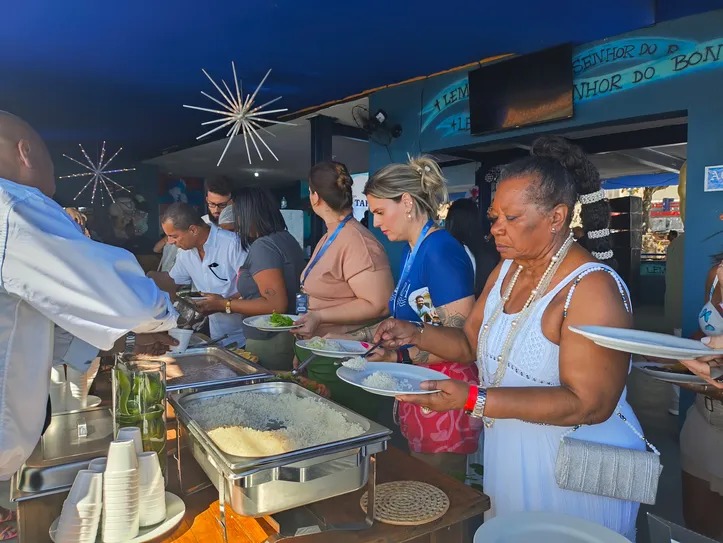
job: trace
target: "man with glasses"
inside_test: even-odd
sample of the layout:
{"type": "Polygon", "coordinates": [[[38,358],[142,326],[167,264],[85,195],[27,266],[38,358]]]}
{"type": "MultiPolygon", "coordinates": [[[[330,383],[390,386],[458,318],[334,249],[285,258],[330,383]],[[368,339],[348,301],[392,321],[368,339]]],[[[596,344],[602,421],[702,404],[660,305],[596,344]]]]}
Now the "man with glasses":
{"type": "Polygon", "coordinates": [[[225,176],[215,176],[206,179],[204,184],[205,186],[206,204],[208,209],[208,214],[203,216],[203,220],[208,224],[218,225],[219,218],[222,211],[233,204],[232,194],[233,190],[233,182],[225,176]]]}

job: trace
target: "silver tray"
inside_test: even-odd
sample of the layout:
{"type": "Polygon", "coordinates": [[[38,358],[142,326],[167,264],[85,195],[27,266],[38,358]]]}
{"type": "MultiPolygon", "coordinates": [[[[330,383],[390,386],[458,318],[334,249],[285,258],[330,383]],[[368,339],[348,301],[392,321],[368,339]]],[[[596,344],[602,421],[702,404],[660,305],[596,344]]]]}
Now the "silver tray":
{"type": "Polygon", "coordinates": [[[181,354],[170,354],[152,359],[166,362],[166,388],[167,392],[197,391],[243,383],[255,383],[274,376],[271,372],[260,366],[230,351],[218,346],[200,347],[190,348],[181,354]]]}
{"type": "Polygon", "coordinates": [[[254,517],[264,516],[354,491],[366,485],[371,455],[385,450],[392,431],[315,394],[293,382],[267,382],[265,383],[191,393],[170,395],[169,400],[175,411],[179,427],[179,449],[186,446],[220,493],[238,514],[254,517]],[[293,394],[299,397],[313,397],[340,412],[351,422],[359,424],[365,431],[356,437],[268,457],[240,457],[226,454],[219,449],[204,430],[190,417],[184,406],[204,399],[246,392],[276,394],[293,394]]]}
{"type": "Polygon", "coordinates": [[[78,471],[86,468],[91,460],[106,455],[109,444],[113,438],[113,427],[112,416],[108,407],[99,407],[71,414],[53,415],[50,425],[29,458],[15,476],[15,483],[11,489],[13,502],[69,490],[78,471]],[[78,437],[78,424],[84,424],[86,437],[78,437]]]}

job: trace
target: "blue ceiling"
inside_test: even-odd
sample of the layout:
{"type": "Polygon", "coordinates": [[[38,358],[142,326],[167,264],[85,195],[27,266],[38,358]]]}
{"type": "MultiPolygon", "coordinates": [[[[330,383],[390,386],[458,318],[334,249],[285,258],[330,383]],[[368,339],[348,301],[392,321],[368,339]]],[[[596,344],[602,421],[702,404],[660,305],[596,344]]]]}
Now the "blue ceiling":
{"type": "Polygon", "coordinates": [[[582,43],[640,28],[659,21],[723,6],[723,0],[607,0],[599,3],[577,0],[459,0],[452,2],[421,0],[314,0],[149,0],[25,0],[0,7],[0,108],[16,113],[31,122],[47,140],[54,153],[73,153],[77,142],[92,147],[105,138],[111,147],[124,144],[128,159],[147,158],[170,146],[188,146],[201,131],[200,123],[210,117],[202,113],[182,108],[182,104],[213,105],[199,91],[213,91],[200,69],[205,67],[212,76],[230,81],[232,59],[247,88],[258,83],[268,68],[274,68],[261,96],[265,100],[283,94],[282,105],[293,111],[376,87],[439,71],[497,54],[529,52],[568,41],[582,43]]]}

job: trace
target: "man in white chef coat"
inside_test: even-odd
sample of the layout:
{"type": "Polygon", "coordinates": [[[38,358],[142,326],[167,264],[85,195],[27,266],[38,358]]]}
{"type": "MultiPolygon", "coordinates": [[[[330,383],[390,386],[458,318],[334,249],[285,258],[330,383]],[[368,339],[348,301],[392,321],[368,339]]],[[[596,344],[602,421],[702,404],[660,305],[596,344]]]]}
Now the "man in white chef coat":
{"type": "MultiPolygon", "coordinates": [[[[245,261],[247,253],[241,246],[239,238],[235,233],[220,228],[213,224],[207,225],[196,209],[186,203],[173,203],[165,212],[162,218],[162,227],[168,238],[168,243],[177,245],[179,249],[175,263],[169,274],[177,286],[193,283],[200,292],[218,294],[229,300],[237,295],[237,278],[239,270],[245,261]]],[[[236,342],[241,348],[246,344],[242,325],[244,316],[230,311],[230,304],[227,312],[211,314],[209,318],[211,339],[216,339],[228,334],[228,338],[221,342],[225,345],[236,342]]],[[[149,274],[155,278],[157,274],[149,274]]]]}
{"type": "Polygon", "coordinates": [[[55,192],[54,168],[48,150],[40,137],[27,123],[8,113],[0,112],[0,480],[7,480],[18,470],[36,446],[44,426],[48,401],[51,364],[63,362],[85,372],[100,351],[139,352],[138,348],[163,342],[167,335],[158,333],[175,327],[177,315],[168,296],[147,278],[133,255],[122,249],[98,243],[86,237],[70,216],[50,198],[55,192]],[[62,338],[56,332],[56,325],[68,333],[62,338]]]}

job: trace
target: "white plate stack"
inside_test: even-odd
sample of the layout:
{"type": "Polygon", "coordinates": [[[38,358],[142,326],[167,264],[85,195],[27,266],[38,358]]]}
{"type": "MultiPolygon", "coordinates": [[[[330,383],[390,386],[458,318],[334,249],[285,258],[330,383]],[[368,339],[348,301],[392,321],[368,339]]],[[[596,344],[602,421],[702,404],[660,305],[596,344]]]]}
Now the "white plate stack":
{"type": "Polygon", "coordinates": [[[101,503],[103,488],[103,474],[87,470],[80,470],[77,475],[70,492],[64,503],[58,523],[55,541],[59,543],[95,543],[102,509],[101,503]]]}
{"type": "Polygon", "coordinates": [[[165,481],[161,469],[158,456],[156,452],[144,452],[138,455],[140,483],[140,526],[145,527],[154,525],[163,522],[166,518],[165,485],[165,481]]]}
{"type": "Polygon", "coordinates": [[[133,438],[124,438],[119,434],[120,439],[110,443],[103,483],[103,502],[102,539],[104,543],[121,543],[135,538],[139,532],[139,479],[138,460],[135,441],[133,438]]]}

